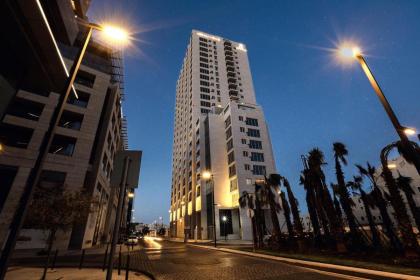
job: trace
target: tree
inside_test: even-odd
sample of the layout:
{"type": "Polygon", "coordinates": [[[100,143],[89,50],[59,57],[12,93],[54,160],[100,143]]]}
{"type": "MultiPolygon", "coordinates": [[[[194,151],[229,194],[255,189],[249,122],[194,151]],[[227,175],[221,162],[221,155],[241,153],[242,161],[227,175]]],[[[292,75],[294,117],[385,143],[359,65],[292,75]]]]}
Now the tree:
{"type": "Polygon", "coordinates": [[[302,173],[300,177],[300,182],[299,184],[304,186],[306,193],[305,199],[307,204],[309,215],[313,229],[313,232],[315,240],[315,245],[319,245],[321,241],[321,228],[317,211],[315,192],[311,185],[309,184],[308,175],[307,177],[308,169],[305,169],[302,173]]]}
{"type": "Polygon", "coordinates": [[[343,220],[343,215],[340,203],[337,197],[338,197],[338,185],[336,184],[331,184],[331,188],[333,191],[333,196],[334,206],[337,213],[337,215],[342,222],[343,220]]]}
{"type": "Polygon", "coordinates": [[[402,197],[397,185],[395,178],[393,176],[391,171],[388,166],[388,156],[391,150],[399,146],[398,142],[391,143],[393,144],[388,145],[382,149],[380,157],[382,165],[382,176],[385,182],[385,186],[389,192],[390,203],[394,209],[396,218],[401,234],[406,255],[409,256],[413,255],[417,256],[419,251],[419,246],[410,221],[405,204],[402,197]]]}
{"type": "Polygon", "coordinates": [[[291,217],[290,215],[291,213],[288,201],[287,200],[284,192],[281,192],[280,195],[281,201],[282,203],[283,213],[285,217],[287,229],[289,234],[289,238],[291,241],[294,237],[294,230],[293,225],[291,221],[291,217]]]}
{"type": "Polygon", "coordinates": [[[346,147],[343,143],[339,142],[335,142],[333,145],[334,156],[337,181],[337,193],[342,207],[345,214],[350,231],[352,241],[355,245],[360,246],[361,244],[358,230],[355,217],[352,208],[354,204],[350,197],[346,184],[341,164],[347,165],[347,161],[346,156],[348,155],[348,151],[346,147]]]}
{"type": "Polygon", "coordinates": [[[47,260],[44,269],[42,279],[45,279],[52,247],[55,239],[56,233],[59,231],[67,231],[72,228],[72,225],[76,222],[87,217],[94,209],[95,205],[97,205],[85,191],[70,191],[62,185],[61,186],[53,185],[39,185],[36,190],[27,215],[25,223],[25,227],[47,231],[49,234],[47,240],[47,260]]]}
{"type": "Polygon", "coordinates": [[[344,242],[344,233],[341,222],[338,217],[334,207],[333,201],[331,197],[325,181],[325,175],[321,167],[326,164],[324,158],[322,151],[317,148],[313,148],[309,153],[308,160],[310,178],[310,182],[314,184],[317,195],[317,202],[321,205],[325,212],[328,218],[331,233],[335,240],[336,249],[340,252],[345,252],[346,250],[344,242]]]}
{"type": "Polygon", "coordinates": [[[412,180],[412,178],[404,176],[402,176],[399,172],[399,176],[397,179],[397,184],[399,188],[403,191],[405,195],[411,211],[416,224],[418,229],[420,230],[420,208],[416,206],[416,203],[413,196],[414,192],[411,186],[412,180]]]}
{"type": "Polygon", "coordinates": [[[351,181],[347,183],[349,187],[353,189],[360,196],[364,206],[365,212],[368,222],[372,238],[372,246],[378,251],[381,247],[380,238],[373,216],[371,212],[371,208],[373,205],[372,201],[371,201],[362,187],[363,177],[361,176],[353,176],[353,181],[351,181]]]}
{"type": "Polygon", "coordinates": [[[293,221],[294,229],[300,238],[304,237],[303,236],[303,228],[299,212],[299,206],[298,202],[293,193],[289,182],[286,177],[282,177],[283,184],[286,189],[293,219],[293,221]]]}
{"type": "Polygon", "coordinates": [[[357,167],[361,176],[369,179],[372,185],[372,190],[369,196],[372,198],[373,202],[378,208],[380,212],[382,219],[384,229],[385,227],[385,232],[390,241],[392,247],[397,251],[402,251],[402,245],[400,241],[395,232],[393,224],[391,219],[387,210],[387,202],[383,196],[382,192],[378,186],[377,182],[376,173],[376,168],[368,162],[366,168],[360,165],[356,164],[356,168],[357,167]]]}
{"type": "Polygon", "coordinates": [[[256,218],[254,209],[255,207],[254,203],[254,199],[252,195],[246,191],[243,191],[242,194],[239,199],[239,206],[244,209],[244,208],[248,208],[250,215],[252,227],[253,241],[254,249],[258,243],[256,222],[256,218]]]}
{"type": "Polygon", "coordinates": [[[273,229],[272,235],[278,246],[280,244],[281,234],[282,236],[279,222],[277,214],[281,209],[278,199],[276,197],[280,189],[281,176],[277,174],[270,174],[267,178],[266,176],[259,193],[261,200],[262,204],[268,205],[270,209],[270,213],[273,229]]]}

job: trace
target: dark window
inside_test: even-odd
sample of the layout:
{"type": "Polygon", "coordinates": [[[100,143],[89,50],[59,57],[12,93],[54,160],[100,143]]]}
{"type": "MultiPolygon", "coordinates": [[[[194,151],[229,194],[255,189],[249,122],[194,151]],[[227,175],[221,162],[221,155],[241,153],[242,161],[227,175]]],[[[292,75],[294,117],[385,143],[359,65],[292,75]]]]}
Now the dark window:
{"type": "Polygon", "coordinates": [[[75,79],[75,83],[76,83],[92,88],[94,84],[96,77],[96,76],[92,74],[82,70],[79,70],[75,79]]]}
{"type": "Polygon", "coordinates": [[[225,128],[227,128],[231,123],[231,119],[229,115],[228,117],[225,121],[225,128]]]}
{"type": "Polygon", "coordinates": [[[208,59],[200,57],[200,62],[204,62],[207,63],[210,61],[208,59]]]}
{"type": "Polygon", "coordinates": [[[62,172],[55,171],[43,170],[40,176],[39,182],[39,186],[46,188],[53,188],[62,187],[65,181],[66,175],[66,173],[62,172]]]}
{"type": "Polygon", "coordinates": [[[59,124],[59,126],[67,128],[76,130],[80,130],[84,115],[76,113],[69,111],[63,111],[59,124]]]}
{"type": "Polygon", "coordinates": [[[253,149],[262,149],[262,142],[260,141],[254,140],[250,140],[249,143],[249,147],[253,149]]]}
{"type": "Polygon", "coordinates": [[[209,70],[200,68],[200,73],[209,74],[209,70]]]}
{"type": "Polygon", "coordinates": [[[248,157],[248,151],[243,151],[243,155],[244,157],[248,157]]]}
{"type": "Polygon", "coordinates": [[[199,36],[199,41],[203,42],[207,42],[208,40],[204,38],[200,37],[199,36]]]}
{"type": "Polygon", "coordinates": [[[202,52],[200,52],[200,56],[207,57],[208,57],[208,53],[202,52]]]}
{"type": "Polygon", "coordinates": [[[243,117],[241,116],[239,116],[239,121],[243,121],[243,117]]]}
{"type": "Polygon", "coordinates": [[[200,85],[204,86],[208,86],[211,84],[208,82],[204,81],[200,81],[200,85]]]}
{"type": "Polygon", "coordinates": [[[230,138],[232,135],[232,130],[230,126],[226,131],[226,140],[230,138]]]}
{"type": "Polygon", "coordinates": [[[202,94],[200,94],[201,99],[210,100],[210,95],[202,94]]]}
{"type": "Polygon", "coordinates": [[[246,124],[249,125],[254,126],[258,126],[258,120],[256,119],[250,118],[246,118],[246,124]]]}
{"type": "Polygon", "coordinates": [[[229,177],[231,177],[236,175],[236,168],[234,164],[231,166],[229,166],[229,177]]]}
{"type": "Polygon", "coordinates": [[[227,151],[230,151],[233,147],[233,141],[231,138],[227,143],[227,151]]]}
{"type": "Polygon", "coordinates": [[[255,175],[264,175],[266,174],[266,170],[265,166],[257,165],[253,165],[253,168],[252,173],[255,175]]]}
{"type": "Polygon", "coordinates": [[[31,139],[33,133],[33,129],[2,123],[0,125],[0,143],[5,144],[3,145],[8,146],[20,148],[26,148],[28,145],[31,139]]]}
{"type": "Polygon", "coordinates": [[[207,68],[209,68],[208,64],[202,63],[200,63],[200,67],[207,68]]]}
{"type": "Polygon", "coordinates": [[[235,159],[234,156],[234,152],[233,151],[229,153],[228,156],[228,164],[232,163],[235,159]]]}
{"type": "Polygon", "coordinates": [[[206,93],[210,93],[210,92],[209,88],[200,87],[200,91],[206,93]]]}
{"type": "Polygon", "coordinates": [[[251,152],[251,161],[265,162],[264,161],[264,155],[263,153],[251,152]]]}
{"type": "Polygon", "coordinates": [[[75,148],[76,140],[75,138],[70,137],[56,134],[53,139],[50,149],[49,153],[64,155],[68,156],[72,156],[73,153],[75,148]]]}
{"type": "Polygon", "coordinates": [[[199,50],[201,51],[208,52],[208,49],[203,47],[200,47],[199,50]]]}
{"type": "Polygon", "coordinates": [[[210,107],[211,105],[211,103],[210,102],[202,101],[200,102],[201,106],[206,107],[210,107]]]}
{"type": "Polygon", "coordinates": [[[40,117],[42,113],[44,106],[43,104],[25,99],[17,97],[16,97],[8,109],[7,114],[28,119],[37,121],[40,117]]]}
{"type": "Polygon", "coordinates": [[[257,129],[248,129],[247,135],[251,137],[255,137],[259,138],[260,136],[260,131],[257,129]]]}
{"type": "Polygon", "coordinates": [[[71,92],[67,100],[67,103],[80,107],[86,108],[88,104],[90,96],[88,93],[78,90],[77,91],[78,98],[72,93],[71,92]]]}
{"type": "Polygon", "coordinates": [[[244,164],[244,169],[248,171],[249,169],[250,171],[250,165],[248,164],[244,164]]]}
{"type": "Polygon", "coordinates": [[[202,75],[201,73],[200,78],[205,80],[209,80],[209,76],[206,75],[202,75]]]}

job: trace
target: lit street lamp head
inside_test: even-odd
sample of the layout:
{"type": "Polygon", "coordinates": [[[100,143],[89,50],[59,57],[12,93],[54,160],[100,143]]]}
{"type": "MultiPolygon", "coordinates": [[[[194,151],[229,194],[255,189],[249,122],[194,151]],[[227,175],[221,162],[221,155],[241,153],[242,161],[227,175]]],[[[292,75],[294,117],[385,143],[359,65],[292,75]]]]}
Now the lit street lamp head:
{"type": "Polygon", "coordinates": [[[204,171],[202,174],[202,178],[206,180],[207,180],[211,179],[212,175],[211,172],[207,171],[204,171]]]}
{"type": "Polygon", "coordinates": [[[416,134],[416,130],[412,128],[406,127],[404,128],[403,129],[404,133],[408,136],[411,136],[416,134]]]}
{"type": "Polygon", "coordinates": [[[339,57],[343,62],[343,60],[347,62],[351,61],[356,58],[362,55],[360,48],[353,44],[348,43],[344,43],[337,49],[337,53],[339,57]]]}
{"type": "Polygon", "coordinates": [[[227,221],[227,217],[225,216],[223,216],[222,219],[223,222],[226,222],[227,221]]]}
{"type": "Polygon", "coordinates": [[[129,198],[133,198],[134,197],[134,193],[133,192],[129,192],[128,195],[129,198]]]}

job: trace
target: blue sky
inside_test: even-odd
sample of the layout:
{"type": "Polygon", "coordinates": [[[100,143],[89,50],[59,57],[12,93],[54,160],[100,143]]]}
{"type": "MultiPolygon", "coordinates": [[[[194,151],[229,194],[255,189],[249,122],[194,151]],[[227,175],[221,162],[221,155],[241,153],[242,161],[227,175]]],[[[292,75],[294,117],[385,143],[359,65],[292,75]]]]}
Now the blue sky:
{"type": "Polygon", "coordinates": [[[128,117],[129,145],[131,149],[142,149],[143,156],[139,188],[136,193],[135,210],[136,221],[152,222],[162,216],[167,223],[170,200],[172,133],[176,82],[191,31],[197,29],[246,44],[258,103],[263,107],[270,131],[278,171],[289,179],[301,205],[302,212],[306,211],[303,188],[298,185],[299,174],[302,169],[300,156],[315,146],[324,151],[328,165],[324,168],[329,182],[335,182],[332,153],[332,142],[339,141],[345,143],[349,150],[349,166],[345,169],[347,180],[356,172],[354,164],[368,161],[378,165],[380,148],[398,138],[358,64],[344,67],[335,63],[329,49],[342,40],[351,39],[359,43],[366,54],[368,62],[402,123],[420,129],[420,1],[188,1],[179,0],[175,1],[119,1],[116,7],[115,2],[94,0],[90,12],[90,18],[94,20],[121,15],[137,32],[135,46],[128,49],[125,56],[125,113],[128,117]]]}

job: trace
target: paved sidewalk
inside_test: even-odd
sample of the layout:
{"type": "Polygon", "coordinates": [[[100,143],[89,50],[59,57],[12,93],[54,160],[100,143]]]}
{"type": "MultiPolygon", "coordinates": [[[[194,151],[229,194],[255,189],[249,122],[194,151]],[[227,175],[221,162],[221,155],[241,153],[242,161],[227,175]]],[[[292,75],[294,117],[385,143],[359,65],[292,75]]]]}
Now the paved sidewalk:
{"type": "MultiPolygon", "coordinates": [[[[54,270],[48,270],[46,279],[49,280],[55,279],[66,280],[83,280],[87,279],[92,280],[101,280],[105,279],[106,272],[99,269],[81,269],[81,270],[74,268],[58,268],[54,270]]],[[[11,267],[8,271],[5,278],[7,280],[39,280],[42,275],[43,269],[41,268],[17,267],[11,267]]],[[[129,280],[150,280],[151,278],[147,277],[142,274],[135,272],[130,271],[129,276],[129,280]]],[[[112,279],[117,280],[125,280],[125,270],[121,270],[121,275],[118,275],[117,270],[114,270],[112,279]]]]}
{"type": "Polygon", "coordinates": [[[308,268],[338,273],[371,279],[385,279],[389,280],[394,279],[403,280],[419,280],[420,277],[402,274],[380,271],[365,269],[361,268],[338,265],[323,263],[308,261],[269,255],[238,250],[226,248],[217,248],[206,246],[194,244],[189,244],[187,245],[203,248],[225,252],[249,256],[259,258],[273,260],[297,266],[300,266],[308,268]]]}

